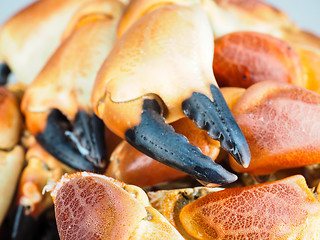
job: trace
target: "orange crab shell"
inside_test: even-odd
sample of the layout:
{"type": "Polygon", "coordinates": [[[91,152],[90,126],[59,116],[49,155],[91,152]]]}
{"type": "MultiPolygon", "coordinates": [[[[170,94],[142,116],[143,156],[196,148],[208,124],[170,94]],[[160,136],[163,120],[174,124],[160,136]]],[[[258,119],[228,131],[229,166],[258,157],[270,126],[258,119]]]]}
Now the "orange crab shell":
{"type": "Polygon", "coordinates": [[[241,87],[246,88],[257,82],[269,80],[275,81],[292,83],[302,87],[306,85],[305,80],[302,74],[302,64],[299,56],[295,50],[286,42],[267,34],[252,32],[245,32],[236,32],[225,35],[215,40],[215,44],[213,66],[215,76],[220,87],[222,86],[241,87]]]}
{"type": "Polygon", "coordinates": [[[230,164],[235,171],[242,172],[247,172],[254,175],[266,175],[274,172],[280,169],[298,167],[312,164],[319,163],[319,149],[320,139],[316,120],[320,115],[320,95],[306,89],[289,84],[273,82],[260,82],[247,89],[232,110],[234,116],[242,131],[249,145],[251,153],[251,162],[248,168],[244,169],[231,158],[230,164]]]}
{"type": "Polygon", "coordinates": [[[2,26],[0,37],[0,59],[5,60],[16,75],[18,80],[27,85],[31,83],[46,63],[49,58],[59,46],[61,42],[61,37],[64,30],[65,26],[79,7],[90,0],[43,0],[41,1],[37,1],[32,4],[15,15],[2,26]]]}
{"type": "Polygon", "coordinates": [[[53,204],[52,200],[49,195],[43,195],[42,190],[48,182],[52,181],[53,182],[58,181],[61,177],[66,171],[70,172],[72,170],[62,164],[48,153],[38,144],[35,144],[29,148],[26,154],[27,165],[23,170],[19,181],[20,181],[17,194],[18,204],[22,205],[27,206],[27,210],[30,214],[36,218],[46,209],[53,204]]]}
{"type": "Polygon", "coordinates": [[[107,126],[118,135],[122,137],[127,129],[138,125],[144,98],[152,98],[157,100],[162,107],[165,116],[168,123],[175,121],[184,116],[181,107],[183,101],[191,96],[192,92],[197,91],[209,96],[211,95],[209,88],[209,84],[216,84],[213,75],[211,66],[213,55],[213,37],[207,17],[200,7],[185,7],[168,5],[158,8],[142,17],[118,40],[113,49],[101,68],[96,80],[92,96],[92,103],[95,113],[102,118],[107,126]]]}
{"type": "Polygon", "coordinates": [[[255,239],[317,239],[320,233],[318,226],[320,222],[320,206],[319,202],[308,188],[304,178],[300,175],[296,175],[285,179],[274,182],[258,185],[239,188],[233,188],[209,194],[189,204],[183,208],[180,214],[180,220],[186,231],[191,235],[197,239],[242,239],[246,238],[255,239]]]}
{"type": "Polygon", "coordinates": [[[123,10],[123,6],[119,1],[101,0],[96,0],[82,6],[74,16],[68,27],[66,27],[69,37],[63,42],[25,93],[22,103],[21,108],[26,116],[26,121],[28,129],[33,133],[41,132],[45,127],[47,116],[52,108],[60,109],[69,119],[73,119],[79,109],[91,113],[90,96],[96,75],[102,63],[112,47],[115,39],[115,30],[119,19],[123,10]],[[79,49],[82,49],[79,56],[79,49]]]}
{"type": "Polygon", "coordinates": [[[131,239],[183,239],[175,229],[168,223],[166,219],[150,206],[147,196],[140,188],[122,183],[111,178],[101,175],[83,172],[64,176],[55,186],[51,194],[55,202],[56,217],[59,234],[61,239],[79,239],[80,237],[91,238],[114,239],[124,240],[131,239]]]}

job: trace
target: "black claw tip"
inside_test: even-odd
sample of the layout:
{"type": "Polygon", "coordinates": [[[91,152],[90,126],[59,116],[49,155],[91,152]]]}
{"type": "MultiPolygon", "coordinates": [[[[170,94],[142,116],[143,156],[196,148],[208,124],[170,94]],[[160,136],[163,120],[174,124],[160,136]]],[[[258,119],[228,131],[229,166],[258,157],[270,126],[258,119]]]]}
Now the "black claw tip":
{"type": "Polygon", "coordinates": [[[210,85],[214,102],[212,102],[208,97],[201,93],[196,92],[188,99],[183,102],[182,108],[186,116],[194,121],[197,127],[201,129],[207,130],[208,134],[212,139],[220,141],[221,147],[231,154],[239,164],[245,167],[248,167],[251,157],[249,147],[244,136],[234,118],[219,89],[215,85],[210,85]]]}
{"type": "Polygon", "coordinates": [[[11,72],[10,68],[9,67],[6,63],[2,63],[4,64],[0,64],[0,86],[2,86],[6,85],[8,81],[8,77],[11,72]]]}
{"type": "Polygon", "coordinates": [[[73,129],[67,118],[57,109],[53,109],[48,116],[46,128],[44,132],[36,134],[36,138],[40,145],[56,158],[65,164],[77,170],[96,172],[103,172],[107,166],[106,157],[105,158],[106,152],[104,138],[104,126],[97,117],[90,118],[85,112],[79,111],[76,116],[73,129]]]}
{"type": "Polygon", "coordinates": [[[144,100],[142,119],[139,125],[129,130],[125,133],[126,139],[129,143],[142,152],[164,164],[189,174],[199,180],[206,182],[214,183],[220,185],[233,182],[237,179],[237,176],[229,172],[219,165],[215,163],[212,159],[202,153],[200,149],[197,147],[190,145],[187,139],[182,135],[175,133],[173,128],[169,125],[166,124],[164,119],[160,114],[160,107],[156,100],[144,100]]]}

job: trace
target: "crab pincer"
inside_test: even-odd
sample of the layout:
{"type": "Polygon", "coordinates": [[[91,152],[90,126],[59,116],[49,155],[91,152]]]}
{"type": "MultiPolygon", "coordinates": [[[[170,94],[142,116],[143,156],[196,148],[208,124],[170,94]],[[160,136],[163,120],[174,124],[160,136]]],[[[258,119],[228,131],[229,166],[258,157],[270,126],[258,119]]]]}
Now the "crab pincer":
{"type": "Polygon", "coordinates": [[[116,26],[124,8],[122,2],[107,0],[95,0],[81,6],[74,15],[65,29],[64,35],[65,39],[49,60],[35,80],[27,90],[23,98],[21,108],[26,117],[26,124],[31,133],[35,135],[40,145],[56,158],[74,169],[101,172],[107,167],[106,149],[104,137],[104,124],[92,111],[90,104],[90,96],[94,81],[100,66],[112,47],[115,37],[116,26]],[[82,49],[80,55],[78,49],[82,49]]]}
{"type": "Polygon", "coordinates": [[[201,6],[196,5],[190,6],[168,5],[164,4],[147,13],[137,20],[120,38],[99,71],[95,84],[92,96],[92,105],[95,112],[113,132],[125,139],[134,147],[153,158],[165,164],[188,173],[197,179],[209,183],[222,184],[236,181],[236,176],[228,172],[210,158],[206,156],[196,147],[189,144],[185,137],[174,132],[173,128],[167,124],[186,116],[194,121],[197,127],[208,131],[210,137],[221,142],[221,147],[233,155],[238,162],[246,167],[250,161],[250,152],[244,136],[234,119],[215,81],[212,71],[213,47],[213,36],[209,21],[201,6]]]}

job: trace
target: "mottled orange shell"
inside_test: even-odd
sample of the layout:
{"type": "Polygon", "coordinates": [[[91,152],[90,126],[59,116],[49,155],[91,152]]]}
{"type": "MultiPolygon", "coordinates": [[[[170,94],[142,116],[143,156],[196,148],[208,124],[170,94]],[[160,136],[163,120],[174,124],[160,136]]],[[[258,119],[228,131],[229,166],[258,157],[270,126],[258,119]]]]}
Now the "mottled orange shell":
{"type": "Polygon", "coordinates": [[[320,204],[311,191],[309,190],[304,178],[300,175],[296,175],[286,179],[264,184],[239,188],[233,188],[209,194],[189,204],[183,208],[180,214],[180,220],[186,231],[197,239],[279,239],[318,239],[319,234],[320,212],[320,204]]]}
{"type": "Polygon", "coordinates": [[[302,64],[299,56],[295,50],[290,45],[284,41],[267,34],[252,32],[233,32],[215,40],[215,44],[213,64],[214,73],[219,86],[240,87],[247,88],[253,84],[262,81],[270,80],[275,81],[292,83],[301,86],[305,86],[304,79],[302,73],[302,64]]]}
{"type": "Polygon", "coordinates": [[[60,236],[62,240],[83,239],[129,239],[130,234],[134,231],[138,224],[146,215],[144,207],[117,184],[100,177],[93,176],[74,178],[62,185],[57,194],[55,201],[55,209],[57,225],[60,236]],[[127,211],[133,209],[136,211],[127,211]]]}
{"type": "Polygon", "coordinates": [[[243,133],[248,143],[251,153],[251,162],[248,168],[243,168],[232,159],[230,163],[233,169],[239,172],[247,172],[254,175],[264,175],[272,173],[280,169],[299,167],[317,163],[320,163],[320,128],[318,119],[320,118],[320,95],[306,89],[289,84],[273,82],[262,82],[249,87],[233,108],[233,114],[243,133]]]}

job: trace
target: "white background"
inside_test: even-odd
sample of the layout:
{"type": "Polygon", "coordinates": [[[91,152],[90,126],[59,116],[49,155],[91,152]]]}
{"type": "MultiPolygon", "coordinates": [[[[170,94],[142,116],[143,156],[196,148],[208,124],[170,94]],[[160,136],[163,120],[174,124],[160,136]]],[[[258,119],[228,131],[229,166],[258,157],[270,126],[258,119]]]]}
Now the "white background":
{"type": "MultiPolygon", "coordinates": [[[[309,30],[319,35],[320,37],[320,0],[265,0],[263,1],[268,2],[282,10],[284,10],[294,21],[296,23],[301,27],[307,30],[309,30]]],[[[24,6],[33,1],[31,0],[0,0],[0,24],[10,17],[13,14],[24,6]]]]}

